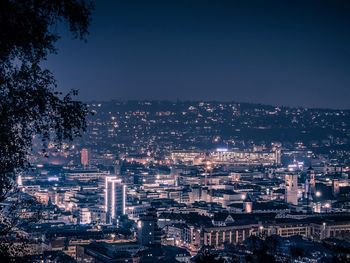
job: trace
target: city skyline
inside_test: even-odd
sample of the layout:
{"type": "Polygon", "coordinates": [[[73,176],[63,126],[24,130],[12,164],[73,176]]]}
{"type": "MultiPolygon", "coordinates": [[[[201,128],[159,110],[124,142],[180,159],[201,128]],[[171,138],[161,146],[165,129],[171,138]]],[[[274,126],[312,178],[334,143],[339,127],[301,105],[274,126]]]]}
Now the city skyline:
{"type": "Polygon", "coordinates": [[[350,2],[341,1],[255,0],[134,0],[126,1],[60,0],[1,0],[0,5],[0,139],[0,262],[135,263],[241,263],[350,262],[350,88],[350,2]]]}

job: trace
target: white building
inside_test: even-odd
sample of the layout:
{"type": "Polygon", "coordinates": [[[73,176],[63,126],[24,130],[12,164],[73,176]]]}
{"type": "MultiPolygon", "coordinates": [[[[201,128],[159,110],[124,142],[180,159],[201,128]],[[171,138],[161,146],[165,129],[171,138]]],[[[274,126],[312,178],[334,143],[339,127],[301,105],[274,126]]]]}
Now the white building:
{"type": "Polygon", "coordinates": [[[114,176],[106,176],[105,179],[105,205],[106,217],[107,223],[111,223],[117,219],[121,216],[125,214],[126,198],[126,185],[122,184],[121,180],[114,176]]]}
{"type": "Polygon", "coordinates": [[[277,155],[280,152],[274,151],[251,151],[235,150],[219,149],[210,153],[210,158],[213,163],[225,164],[240,165],[271,165],[276,164],[280,161],[277,155]]]}
{"type": "Polygon", "coordinates": [[[85,224],[91,224],[92,220],[91,215],[91,210],[90,212],[89,208],[82,208],[80,209],[79,210],[79,223],[84,225],[85,224]]]}
{"type": "Polygon", "coordinates": [[[286,202],[294,205],[298,205],[298,175],[296,174],[289,174],[285,175],[285,200],[286,202]]]}

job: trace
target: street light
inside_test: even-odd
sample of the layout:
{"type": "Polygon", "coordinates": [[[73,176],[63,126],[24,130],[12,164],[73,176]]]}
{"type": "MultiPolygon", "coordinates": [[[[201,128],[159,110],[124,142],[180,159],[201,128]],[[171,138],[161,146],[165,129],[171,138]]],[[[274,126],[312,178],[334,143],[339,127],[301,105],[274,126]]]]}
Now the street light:
{"type": "Polygon", "coordinates": [[[210,174],[210,172],[212,169],[211,162],[209,161],[206,162],[205,171],[205,186],[209,185],[208,184],[208,174],[210,174]]]}
{"type": "Polygon", "coordinates": [[[263,229],[264,231],[264,226],[260,225],[259,228],[259,236],[262,237],[263,237],[264,234],[263,229]]]}
{"type": "Polygon", "coordinates": [[[212,169],[211,164],[210,160],[209,162],[208,160],[206,163],[206,170],[208,171],[212,169]]]}
{"type": "Polygon", "coordinates": [[[326,213],[328,213],[328,209],[331,207],[330,203],[326,203],[324,206],[326,210],[326,213]]]}

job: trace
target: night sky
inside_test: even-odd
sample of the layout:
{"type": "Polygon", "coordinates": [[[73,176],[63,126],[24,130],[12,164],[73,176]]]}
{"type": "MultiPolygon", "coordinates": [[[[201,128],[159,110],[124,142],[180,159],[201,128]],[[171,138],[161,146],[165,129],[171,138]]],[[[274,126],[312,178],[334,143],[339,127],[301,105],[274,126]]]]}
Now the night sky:
{"type": "Polygon", "coordinates": [[[80,99],[87,101],[94,100],[158,99],[177,100],[214,100],[263,103],[268,104],[315,107],[350,108],[350,1],[282,1],[269,1],[265,0],[253,1],[189,0],[137,1],[97,0],[89,35],[86,43],[82,41],[72,40],[71,36],[63,32],[63,38],[58,43],[59,52],[48,59],[47,66],[54,72],[61,90],[66,91],[73,88],[80,90],[80,99]]]}

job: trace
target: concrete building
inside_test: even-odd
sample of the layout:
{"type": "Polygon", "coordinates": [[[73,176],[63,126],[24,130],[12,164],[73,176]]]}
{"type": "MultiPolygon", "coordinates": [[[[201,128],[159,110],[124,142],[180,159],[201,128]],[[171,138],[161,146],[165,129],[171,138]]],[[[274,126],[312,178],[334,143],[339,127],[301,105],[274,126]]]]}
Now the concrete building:
{"type": "Polygon", "coordinates": [[[243,165],[273,165],[280,161],[280,157],[277,156],[278,152],[276,151],[253,151],[233,150],[219,149],[215,151],[210,153],[210,160],[214,163],[220,164],[243,165]]]}
{"type": "Polygon", "coordinates": [[[289,174],[285,175],[285,201],[290,204],[294,205],[298,205],[298,175],[296,174],[289,174]]]}
{"type": "Polygon", "coordinates": [[[140,220],[138,222],[138,226],[137,239],[140,245],[149,246],[160,246],[161,242],[161,231],[158,226],[157,221],[157,214],[155,209],[149,209],[147,213],[141,216],[140,215],[140,220]]]}
{"type": "Polygon", "coordinates": [[[332,182],[332,190],[333,194],[335,197],[338,196],[340,189],[339,180],[337,179],[333,179],[332,182]]]}
{"type": "Polygon", "coordinates": [[[308,167],[307,173],[305,185],[305,191],[309,198],[313,193],[314,195],[315,189],[315,173],[314,169],[310,167],[309,169],[308,167]]]}
{"type": "Polygon", "coordinates": [[[122,184],[121,180],[114,176],[106,176],[105,179],[105,209],[106,213],[107,223],[112,223],[116,221],[119,217],[125,214],[126,198],[126,185],[122,184]]]}
{"type": "Polygon", "coordinates": [[[88,149],[84,148],[81,151],[81,164],[83,167],[87,167],[89,164],[89,156],[88,149]]]}
{"type": "Polygon", "coordinates": [[[85,224],[91,224],[92,220],[91,212],[88,207],[87,209],[86,207],[84,208],[80,208],[79,211],[79,223],[84,225],[85,224]]]}

